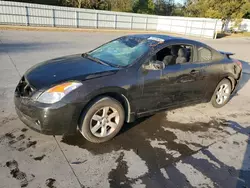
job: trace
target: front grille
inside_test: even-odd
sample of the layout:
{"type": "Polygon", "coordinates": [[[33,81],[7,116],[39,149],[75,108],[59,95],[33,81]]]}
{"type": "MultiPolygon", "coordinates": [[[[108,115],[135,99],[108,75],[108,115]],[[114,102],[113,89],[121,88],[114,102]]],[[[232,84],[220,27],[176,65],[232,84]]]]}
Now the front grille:
{"type": "Polygon", "coordinates": [[[15,91],[16,95],[23,97],[27,97],[31,96],[31,95],[34,91],[34,89],[28,82],[24,76],[23,76],[20,81],[15,91]]]}

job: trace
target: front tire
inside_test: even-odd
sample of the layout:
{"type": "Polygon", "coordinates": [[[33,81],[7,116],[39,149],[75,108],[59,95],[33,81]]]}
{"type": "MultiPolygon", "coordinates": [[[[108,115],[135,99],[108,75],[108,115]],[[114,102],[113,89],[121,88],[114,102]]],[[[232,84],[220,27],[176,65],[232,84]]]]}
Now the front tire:
{"type": "Polygon", "coordinates": [[[227,79],[223,79],[217,86],[212,97],[211,102],[213,106],[213,107],[217,108],[221,108],[222,107],[229,101],[232,90],[231,82],[227,79]]]}
{"type": "Polygon", "coordinates": [[[116,135],[118,134],[124,123],[125,115],[123,106],[115,99],[108,97],[102,97],[97,99],[86,109],[82,115],[82,122],[80,126],[79,125],[79,129],[82,135],[89,141],[95,143],[100,143],[105,142],[111,139],[116,135]]]}

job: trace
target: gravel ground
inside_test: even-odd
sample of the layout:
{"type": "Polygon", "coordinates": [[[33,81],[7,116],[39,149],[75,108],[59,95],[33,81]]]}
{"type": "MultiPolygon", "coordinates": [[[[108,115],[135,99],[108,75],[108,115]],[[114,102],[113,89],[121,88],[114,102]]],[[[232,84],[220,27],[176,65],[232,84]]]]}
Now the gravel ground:
{"type": "Polygon", "coordinates": [[[111,141],[103,144],[92,144],[86,141],[78,134],[74,136],[62,138],[60,135],[55,137],[42,135],[27,128],[17,117],[14,110],[13,99],[13,91],[22,74],[30,67],[41,61],[60,56],[84,52],[123,34],[124,33],[76,32],[22,31],[0,30],[0,154],[0,188],[12,188],[21,187],[40,188],[44,187],[57,188],[71,188],[90,187],[96,188],[121,187],[132,187],[137,188],[152,187],[156,188],[161,187],[222,187],[231,188],[250,187],[250,80],[250,52],[250,38],[228,38],[216,40],[198,39],[210,45],[219,50],[232,52],[236,53],[235,57],[242,61],[244,73],[238,90],[226,106],[220,109],[213,109],[210,104],[203,104],[159,113],[150,117],[140,119],[133,123],[125,125],[121,133],[111,141]]]}

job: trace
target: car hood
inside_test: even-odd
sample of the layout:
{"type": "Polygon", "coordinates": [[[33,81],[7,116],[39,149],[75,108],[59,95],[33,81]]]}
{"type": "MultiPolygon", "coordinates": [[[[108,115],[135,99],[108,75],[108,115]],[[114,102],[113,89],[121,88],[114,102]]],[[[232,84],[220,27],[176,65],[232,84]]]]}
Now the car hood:
{"type": "Polygon", "coordinates": [[[75,54],[77,55],[66,56],[54,59],[49,60],[36,65],[30,69],[24,74],[29,83],[30,84],[37,89],[46,88],[56,84],[70,80],[77,80],[81,81],[102,76],[110,75],[115,73],[119,68],[117,68],[102,64],[91,60],[84,57],[80,54],[75,54]]]}

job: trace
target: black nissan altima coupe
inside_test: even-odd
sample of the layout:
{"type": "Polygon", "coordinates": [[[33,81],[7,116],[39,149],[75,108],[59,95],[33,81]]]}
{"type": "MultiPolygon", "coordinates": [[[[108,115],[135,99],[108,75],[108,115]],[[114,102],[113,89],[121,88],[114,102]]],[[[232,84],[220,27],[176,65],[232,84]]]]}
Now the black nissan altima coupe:
{"type": "Polygon", "coordinates": [[[231,58],[232,53],[220,52],[202,43],[196,41],[164,35],[131,35],[121,37],[104,44],[97,48],[86,53],[62,57],[46,61],[36,65],[27,71],[21,79],[16,88],[14,97],[16,110],[20,119],[31,128],[39,132],[50,135],[62,135],[73,134],[78,129],[89,142],[99,143],[107,141],[114,137],[126,122],[132,122],[137,118],[155,113],[159,111],[210,101],[213,106],[217,108],[224,106],[229,100],[231,94],[238,83],[242,73],[242,66],[239,61],[231,58]]]}

